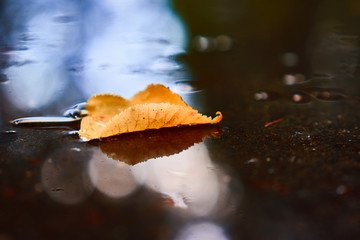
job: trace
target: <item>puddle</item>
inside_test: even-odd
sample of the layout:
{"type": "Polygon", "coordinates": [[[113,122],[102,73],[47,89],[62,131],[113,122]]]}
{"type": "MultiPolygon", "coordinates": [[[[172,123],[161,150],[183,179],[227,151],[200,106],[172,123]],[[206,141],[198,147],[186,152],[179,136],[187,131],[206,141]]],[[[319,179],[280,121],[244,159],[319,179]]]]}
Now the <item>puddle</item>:
{"type": "Polygon", "coordinates": [[[49,239],[61,228],[58,238],[175,239],[353,239],[358,238],[360,217],[359,182],[359,67],[358,1],[282,1],[281,8],[271,1],[201,1],[129,0],[81,1],[61,0],[56,2],[44,1],[3,1],[0,5],[0,128],[0,171],[1,227],[0,238],[23,239],[49,239]],[[83,104],[90,96],[101,92],[112,93],[129,98],[151,83],[161,83],[180,94],[189,105],[208,115],[220,110],[225,117],[219,126],[199,126],[139,132],[83,143],[78,135],[79,119],[85,115],[83,104]],[[8,120],[25,116],[56,116],[52,118],[32,118],[24,128],[10,126],[8,120]]]}

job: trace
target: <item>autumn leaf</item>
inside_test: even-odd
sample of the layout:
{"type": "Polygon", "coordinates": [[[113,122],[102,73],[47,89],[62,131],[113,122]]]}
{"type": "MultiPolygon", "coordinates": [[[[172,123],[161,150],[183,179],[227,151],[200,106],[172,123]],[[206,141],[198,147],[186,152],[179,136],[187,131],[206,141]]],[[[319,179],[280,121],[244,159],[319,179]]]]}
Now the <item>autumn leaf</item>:
{"type": "Polygon", "coordinates": [[[82,119],[79,134],[82,138],[88,140],[104,138],[125,133],[141,131],[152,129],[166,128],[180,126],[186,126],[204,124],[214,124],[219,122],[223,119],[221,112],[216,112],[217,116],[213,118],[203,115],[185,103],[181,97],[162,85],[149,85],[145,90],[138,93],[132,98],[128,100],[116,95],[110,94],[100,94],[92,96],[87,102],[86,107],[89,115],[82,119]]]}

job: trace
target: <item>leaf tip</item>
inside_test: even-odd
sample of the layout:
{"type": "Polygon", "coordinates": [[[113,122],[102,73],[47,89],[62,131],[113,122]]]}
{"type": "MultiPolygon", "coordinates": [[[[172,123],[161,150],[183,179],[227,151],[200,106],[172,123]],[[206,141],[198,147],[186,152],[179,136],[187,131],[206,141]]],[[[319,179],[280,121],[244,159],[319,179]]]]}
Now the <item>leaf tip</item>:
{"type": "Polygon", "coordinates": [[[223,118],[223,116],[221,112],[219,111],[217,111],[216,114],[216,116],[213,120],[214,123],[219,123],[223,118]]]}

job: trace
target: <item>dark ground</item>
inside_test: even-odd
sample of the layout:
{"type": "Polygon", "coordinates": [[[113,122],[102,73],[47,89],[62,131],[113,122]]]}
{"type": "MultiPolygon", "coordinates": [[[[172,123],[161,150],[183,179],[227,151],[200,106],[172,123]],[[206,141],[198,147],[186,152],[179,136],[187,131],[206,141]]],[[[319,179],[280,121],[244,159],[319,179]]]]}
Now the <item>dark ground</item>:
{"type": "MultiPolygon", "coordinates": [[[[86,144],[67,134],[67,129],[47,129],[17,128],[8,124],[9,120],[20,116],[57,114],[65,107],[87,99],[76,90],[67,91],[54,105],[35,110],[19,110],[14,107],[2,84],[1,90],[0,181],[0,240],[11,239],[168,239],[181,239],[181,229],[190,224],[210,222],[222,227],[226,234],[216,239],[360,239],[360,74],[359,70],[360,4],[356,1],[288,1],[282,0],[270,1],[252,0],[245,1],[225,0],[204,1],[174,0],[173,6],[187,26],[189,45],[187,53],[176,56],[176,61],[186,66],[185,70],[192,76],[190,82],[202,89],[206,107],[204,111],[210,115],[219,110],[225,115],[220,125],[222,132],[221,137],[205,139],[212,163],[228,176],[227,194],[210,215],[194,216],[172,206],[171,199],[143,185],[126,197],[113,199],[96,190],[91,190],[86,187],[76,188],[78,182],[89,182],[90,177],[83,173],[90,161],[92,154],[100,148],[97,144],[86,144]],[[57,194],[68,194],[76,193],[82,199],[70,204],[63,204],[57,194]],[[231,39],[231,46],[226,49],[210,44],[219,36],[227,36],[225,40],[231,39]],[[44,181],[44,172],[50,160],[56,164],[44,181]],[[210,43],[207,48],[199,48],[200,35],[210,43]],[[297,76],[297,83],[288,82],[297,76]],[[52,176],[57,179],[47,181],[52,176]]],[[[7,68],[6,52],[10,50],[9,41],[3,38],[1,61],[3,70],[7,68]]],[[[181,136],[179,132],[169,133],[155,132],[147,138],[181,136]]],[[[188,138],[180,139],[174,145],[187,145],[188,138]]],[[[132,136],[118,140],[124,142],[134,141],[132,136]]]]}

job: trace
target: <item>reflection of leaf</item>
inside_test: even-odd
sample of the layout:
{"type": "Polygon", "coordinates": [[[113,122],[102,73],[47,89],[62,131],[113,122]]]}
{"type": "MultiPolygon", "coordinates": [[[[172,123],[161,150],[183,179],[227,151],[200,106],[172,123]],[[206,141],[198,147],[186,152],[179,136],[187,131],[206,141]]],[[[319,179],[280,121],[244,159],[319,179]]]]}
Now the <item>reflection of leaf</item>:
{"type": "Polygon", "coordinates": [[[219,115],[214,118],[208,117],[199,113],[184,102],[180,96],[172,92],[163,85],[149,85],[144,91],[140,92],[129,100],[127,100],[119,96],[108,94],[95,95],[88,100],[86,108],[89,115],[82,119],[81,126],[79,133],[81,137],[89,140],[108,137],[125,133],[154,129],[188,125],[211,124],[221,122],[222,116],[220,112],[215,113],[219,115]]]}
{"type": "Polygon", "coordinates": [[[205,138],[211,136],[217,136],[221,134],[221,130],[219,126],[204,125],[199,126],[188,126],[177,128],[167,128],[156,130],[150,130],[139,132],[129,133],[109,138],[104,139],[98,142],[101,150],[109,157],[113,159],[122,161],[130,165],[133,165],[148,159],[171,155],[182,151],[197,143],[201,142],[205,138]]]}

